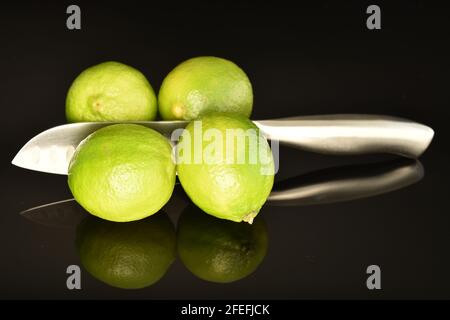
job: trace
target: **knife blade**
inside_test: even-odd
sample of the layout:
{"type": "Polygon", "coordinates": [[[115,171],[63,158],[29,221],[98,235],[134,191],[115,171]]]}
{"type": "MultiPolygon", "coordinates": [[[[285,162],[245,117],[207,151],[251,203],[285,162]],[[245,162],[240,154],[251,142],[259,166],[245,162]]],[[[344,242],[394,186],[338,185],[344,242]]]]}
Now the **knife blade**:
{"type": "MultiPolygon", "coordinates": [[[[330,115],[307,116],[278,119],[253,121],[267,138],[308,151],[326,154],[345,155],[352,155],[376,153],[388,153],[395,154],[410,158],[417,158],[427,149],[434,135],[434,131],[430,127],[410,120],[388,116],[379,115],[337,114],[330,115]]],[[[78,144],[90,134],[103,127],[117,122],[88,122],[62,125],[47,130],[37,135],[24,145],[12,161],[13,165],[33,170],[58,174],[67,174],[70,160],[78,144]]],[[[120,122],[140,124],[156,130],[168,137],[176,129],[184,128],[188,121],[141,121],[139,122],[120,122]]]]}
{"type": "MultiPolygon", "coordinates": [[[[12,161],[12,165],[32,170],[50,173],[66,175],[70,161],[75,150],[79,143],[92,133],[103,127],[110,125],[117,124],[117,122],[85,122],[83,123],[75,123],[57,126],[44,131],[35,136],[24,145],[12,161]]],[[[156,130],[167,137],[176,129],[183,128],[189,123],[185,121],[138,121],[136,122],[120,122],[123,123],[131,123],[143,125],[156,130]]]]}

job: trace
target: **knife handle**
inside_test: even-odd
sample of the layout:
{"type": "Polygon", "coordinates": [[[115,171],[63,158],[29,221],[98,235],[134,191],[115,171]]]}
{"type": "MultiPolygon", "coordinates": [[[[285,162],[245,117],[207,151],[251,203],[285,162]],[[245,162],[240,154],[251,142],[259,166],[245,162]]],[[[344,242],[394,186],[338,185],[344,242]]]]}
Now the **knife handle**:
{"type": "Polygon", "coordinates": [[[410,158],[417,158],[427,149],[435,133],[430,127],[405,119],[379,115],[338,114],[336,115],[329,115],[309,116],[256,121],[255,122],[265,136],[272,140],[277,140],[281,143],[290,145],[308,151],[325,154],[348,155],[354,155],[378,153],[387,153],[399,155],[410,158]]]}

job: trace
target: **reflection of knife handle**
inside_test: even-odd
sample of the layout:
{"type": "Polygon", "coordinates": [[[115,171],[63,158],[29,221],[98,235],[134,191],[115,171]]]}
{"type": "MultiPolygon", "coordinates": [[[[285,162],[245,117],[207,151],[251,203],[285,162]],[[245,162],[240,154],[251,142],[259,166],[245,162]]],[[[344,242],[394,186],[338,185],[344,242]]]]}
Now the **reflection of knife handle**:
{"type": "Polygon", "coordinates": [[[377,195],[397,190],[417,182],[423,178],[424,170],[421,164],[418,160],[401,159],[396,160],[387,162],[331,168],[321,170],[275,183],[274,187],[268,199],[268,204],[278,206],[293,206],[321,204],[348,201],[377,195]]]}
{"type": "Polygon", "coordinates": [[[388,153],[400,155],[411,158],[417,158],[426,150],[432,139],[434,134],[432,129],[424,125],[408,120],[386,116],[370,115],[342,114],[344,115],[324,115],[299,117],[280,119],[255,121],[255,123],[268,138],[274,140],[309,151],[318,153],[350,155],[380,153],[388,153]]]}

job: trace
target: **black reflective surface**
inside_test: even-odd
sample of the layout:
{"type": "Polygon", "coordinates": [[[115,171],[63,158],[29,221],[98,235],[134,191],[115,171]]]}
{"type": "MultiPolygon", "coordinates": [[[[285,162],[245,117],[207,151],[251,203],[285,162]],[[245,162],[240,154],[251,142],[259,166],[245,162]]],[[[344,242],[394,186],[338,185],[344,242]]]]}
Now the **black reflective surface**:
{"type": "MultiPolygon", "coordinates": [[[[4,207],[0,216],[0,298],[144,298],[144,299],[207,298],[450,298],[450,219],[448,205],[449,155],[448,140],[447,44],[442,12],[419,1],[383,9],[383,30],[373,34],[365,29],[365,5],[359,4],[336,5],[324,0],[314,7],[289,8],[281,4],[255,7],[249,4],[143,6],[137,2],[122,4],[81,4],[83,19],[81,32],[71,32],[65,28],[65,4],[6,5],[0,14],[2,49],[0,54],[3,73],[1,101],[3,121],[0,127],[2,202],[4,207]],[[437,134],[429,149],[419,160],[425,173],[389,193],[388,187],[380,195],[328,204],[292,203],[281,206],[269,202],[260,211],[267,227],[268,251],[258,268],[248,276],[228,284],[207,282],[189,272],[178,257],[156,284],[137,290],[116,289],[95,278],[82,267],[82,290],[68,290],[66,269],[71,264],[82,265],[75,243],[76,228],[84,214],[74,202],[61,203],[61,208],[34,216],[19,213],[33,207],[70,198],[66,177],[29,171],[9,164],[22,145],[38,132],[64,122],[64,98],[72,79],[85,67],[111,58],[142,69],[156,90],[167,72],[186,57],[209,54],[231,58],[245,69],[253,83],[256,97],[252,119],[273,118],[303,114],[345,113],[383,113],[412,119],[431,126],[437,134]],[[369,291],[366,286],[366,267],[375,264],[381,267],[381,290],[369,291]]],[[[375,164],[368,167],[365,177],[374,177],[380,171],[392,170],[392,156],[328,157],[286,148],[280,148],[280,189],[336,179],[363,177],[352,169],[318,173],[321,169],[348,165],[375,164]],[[379,164],[388,161],[391,170],[379,164]]],[[[176,228],[181,213],[190,203],[179,188],[164,210],[176,228]]]]}

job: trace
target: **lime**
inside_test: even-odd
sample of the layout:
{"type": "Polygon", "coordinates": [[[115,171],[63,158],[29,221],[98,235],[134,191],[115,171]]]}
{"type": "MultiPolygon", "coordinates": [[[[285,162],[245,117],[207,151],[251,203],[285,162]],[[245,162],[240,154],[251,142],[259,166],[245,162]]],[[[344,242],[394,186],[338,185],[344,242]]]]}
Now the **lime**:
{"type": "Polygon", "coordinates": [[[257,217],[252,225],[245,223],[238,223],[214,218],[205,214],[195,206],[190,205],[183,212],[178,223],[177,238],[177,250],[181,260],[188,270],[201,279],[214,282],[227,283],[241,279],[253,273],[263,260],[266,254],[268,245],[268,238],[266,226],[261,217],[257,217]]]}
{"type": "Polygon", "coordinates": [[[140,125],[130,124],[117,124],[102,128],[88,136],[77,148],[69,166],[68,183],[74,197],[79,204],[92,214],[107,220],[121,222],[141,219],[156,213],[169,199],[173,191],[175,180],[175,165],[172,159],[172,149],[169,141],[158,132],[140,125]]]}
{"type": "Polygon", "coordinates": [[[161,212],[149,218],[138,221],[123,223],[116,223],[99,219],[92,216],[86,217],[77,228],[76,246],[80,257],[81,263],[88,272],[97,279],[109,285],[125,289],[139,289],[153,284],[161,279],[175,259],[176,253],[176,239],[174,227],[165,213],[161,212]]]}
{"type": "Polygon", "coordinates": [[[186,193],[195,204],[206,212],[217,217],[238,222],[243,221],[252,222],[269,195],[274,182],[274,162],[268,142],[259,132],[258,128],[249,120],[242,116],[220,113],[210,113],[199,120],[191,122],[182,133],[176,151],[178,177],[186,193]]]}
{"type": "Polygon", "coordinates": [[[143,74],[139,71],[131,67],[121,63],[111,61],[102,63],[91,67],[82,72],[71,85],[66,98],[66,117],[69,122],[98,121],[128,121],[151,120],[155,119],[157,112],[157,102],[155,94],[151,86],[143,74]]]}
{"type": "Polygon", "coordinates": [[[253,99],[252,86],[247,76],[242,69],[232,62],[218,57],[196,57],[188,60],[182,63],[175,68],[167,75],[162,84],[158,96],[159,110],[161,117],[165,120],[191,120],[196,119],[207,112],[212,111],[234,113],[249,117],[252,110],[253,99]]]}

